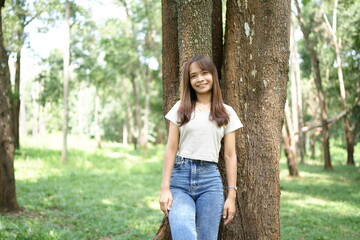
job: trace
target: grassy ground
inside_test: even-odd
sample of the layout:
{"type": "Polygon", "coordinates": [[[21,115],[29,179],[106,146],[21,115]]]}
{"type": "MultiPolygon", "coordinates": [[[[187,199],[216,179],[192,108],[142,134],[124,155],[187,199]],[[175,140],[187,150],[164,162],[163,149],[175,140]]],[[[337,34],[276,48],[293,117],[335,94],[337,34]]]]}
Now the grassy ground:
{"type": "MultiPolygon", "coordinates": [[[[162,219],[162,214],[158,209],[158,197],[161,178],[161,163],[164,150],[164,146],[150,147],[146,157],[129,147],[108,143],[100,150],[96,149],[94,142],[78,138],[69,138],[69,146],[77,146],[69,149],[69,162],[65,167],[60,164],[61,155],[58,138],[49,137],[41,140],[28,139],[24,142],[22,150],[17,153],[15,162],[18,202],[26,210],[16,215],[0,215],[0,239],[103,239],[152,239],[162,219]]],[[[356,168],[343,165],[341,149],[335,153],[334,172],[324,172],[322,163],[307,160],[307,165],[299,165],[301,178],[289,178],[285,162],[281,162],[281,239],[360,239],[360,174],[356,168]]]]}

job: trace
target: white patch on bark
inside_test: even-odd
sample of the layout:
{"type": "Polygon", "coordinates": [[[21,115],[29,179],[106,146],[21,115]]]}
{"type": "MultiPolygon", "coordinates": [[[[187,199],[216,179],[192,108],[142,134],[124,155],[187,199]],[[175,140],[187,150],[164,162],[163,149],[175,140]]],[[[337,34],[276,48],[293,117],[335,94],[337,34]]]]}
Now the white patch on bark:
{"type": "Polygon", "coordinates": [[[250,45],[252,45],[252,41],[253,39],[250,35],[250,45]]]}
{"type": "Polygon", "coordinates": [[[241,82],[243,82],[243,78],[241,76],[240,81],[241,82]]]}
{"type": "Polygon", "coordinates": [[[266,79],[263,80],[264,86],[266,88],[268,83],[267,83],[266,79]]]}
{"type": "Polygon", "coordinates": [[[255,15],[252,15],[252,24],[255,25],[255,15]]]}
{"type": "Polygon", "coordinates": [[[254,59],[253,58],[251,53],[250,56],[250,60],[254,59]]]}
{"type": "Polygon", "coordinates": [[[239,0],[237,2],[238,8],[242,7],[241,6],[241,1],[239,0]]]}
{"type": "Polygon", "coordinates": [[[249,25],[246,21],[244,24],[245,34],[248,38],[250,35],[251,30],[250,29],[249,25]]]}
{"type": "Polygon", "coordinates": [[[249,1],[245,0],[245,9],[249,8],[248,7],[248,2],[249,1]]]}
{"type": "Polygon", "coordinates": [[[251,75],[254,77],[256,77],[257,71],[255,68],[255,64],[254,67],[253,71],[252,69],[251,75]]]}

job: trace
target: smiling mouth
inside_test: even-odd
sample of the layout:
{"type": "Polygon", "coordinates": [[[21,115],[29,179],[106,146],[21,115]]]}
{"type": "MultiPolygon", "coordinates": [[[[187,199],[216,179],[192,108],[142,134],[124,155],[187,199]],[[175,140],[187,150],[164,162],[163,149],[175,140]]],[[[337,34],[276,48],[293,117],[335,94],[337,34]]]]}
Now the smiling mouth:
{"type": "Polygon", "coordinates": [[[202,85],[197,85],[197,87],[203,87],[207,85],[208,84],[200,84],[202,85]]]}

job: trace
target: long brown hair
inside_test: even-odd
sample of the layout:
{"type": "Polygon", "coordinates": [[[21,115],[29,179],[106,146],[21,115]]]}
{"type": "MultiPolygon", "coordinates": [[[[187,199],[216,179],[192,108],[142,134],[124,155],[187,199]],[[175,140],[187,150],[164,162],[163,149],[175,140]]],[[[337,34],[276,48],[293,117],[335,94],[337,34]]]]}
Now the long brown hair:
{"type": "Polygon", "coordinates": [[[201,69],[209,71],[212,75],[213,79],[212,94],[211,103],[211,107],[209,119],[213,122],[219,127],[223,126],[228,124],[229,120],[229,116],[223,104],[223,103],[217,70],[215,65],[210,58],[206,56],[201,55],[199,56],[195,56],[188,60],[184,67],[182,80],[181,83],[181,103],[179,107],[178,114],[180,121],[180,127],[190,121],[192,113],[195,109],[197,98],[195,90],[191,87],[190,81],[189,68],[192,63],[196,62],[201,69]]]}

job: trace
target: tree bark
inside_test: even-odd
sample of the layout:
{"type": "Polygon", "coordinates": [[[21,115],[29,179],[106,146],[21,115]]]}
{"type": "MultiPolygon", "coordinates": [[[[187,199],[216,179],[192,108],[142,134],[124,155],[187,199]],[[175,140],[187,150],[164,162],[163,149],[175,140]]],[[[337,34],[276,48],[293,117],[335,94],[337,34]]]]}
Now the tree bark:
{"type": "Polygon", "coordinates": [[[62,157],[62,164],[66,164],[67,162],[67,139],[68,129],[69,99],[68,101],[69,95],[69,90],[70,74],[69,70],[70,62],[70,5],[69,0],[66,0],[65,5],[66,10],[65,15],[66,28],[65,32],[64,41],[64,46],[63,65],[64,83],[63,87],[64,97],[63,103],[64,101],[63,123],[63,136],[62,157]]]}
{"type": "Polygon", "coordinates": [[[321,111],[322,133],[323,154],[324,158],[325,168],[327,170],[332,170],[331,157],[330,153],[329,136],[329,132],[327,124],[327,110],[325,97],[323,89],[322,84],[320,69],[320,65],[317,53],[315,49],[314,43],[310,39],[310,31],[306,27],[305,22],[302,16],[301,10],[297,0],[295,0],[295,4],[297,9],[297,17],[299,21],[301,30],[303,34],[307,47],[310,53],[311,62],[312,68],[314,75],[314,79],[317,91],[318,98],[321,111]]]}
{"type": "Polygon", "coordinates": [[[237,199],[237,213],[233,221],[227,226],[222,226],[219,239],[280,239],[280,222],[279,215],[280,199],[279,176],[279,165],[281,134],[284,115],[284,108],[286,97],[286,85],[288,78],[289,45],[290,29],[290,1],[283,0],[273,1],[263,1],[229,0],[227,4],[227,13],[223,76],[225,84],[225,101],[233,107],[244,124],[244,128],[236,134],[236,143],[238,162],[238,183],[239,189],[237,199]]]}
{"type": "MultiPolygon", "coordinates": [[[[163,112],[167,113],[176,102],[179,98],[180,75],[179,72],[179,50],[177,45],[178,39],[178,31],[177,27],[178,23],[178,10],[175,1],[162,0],[162,57],[163,91],[163,112]]],[[[168,129],[168,122],[167,127],[168,129]]]]}
{"type": "Polygon", "coordinates": [[[0,5],[0,103],[1,101],[0,108],[0,212],[10,212],[19,210],[19,206],[17,202],[14,169],[14,154],[15,148],[11,117],[11,109],[9,91],[11,86],[10,81],[10,76],[8,62],[8,56],[4,46],[2,22],[2,10],[4,6],[4,0],[0,0],[0,5]]]}

